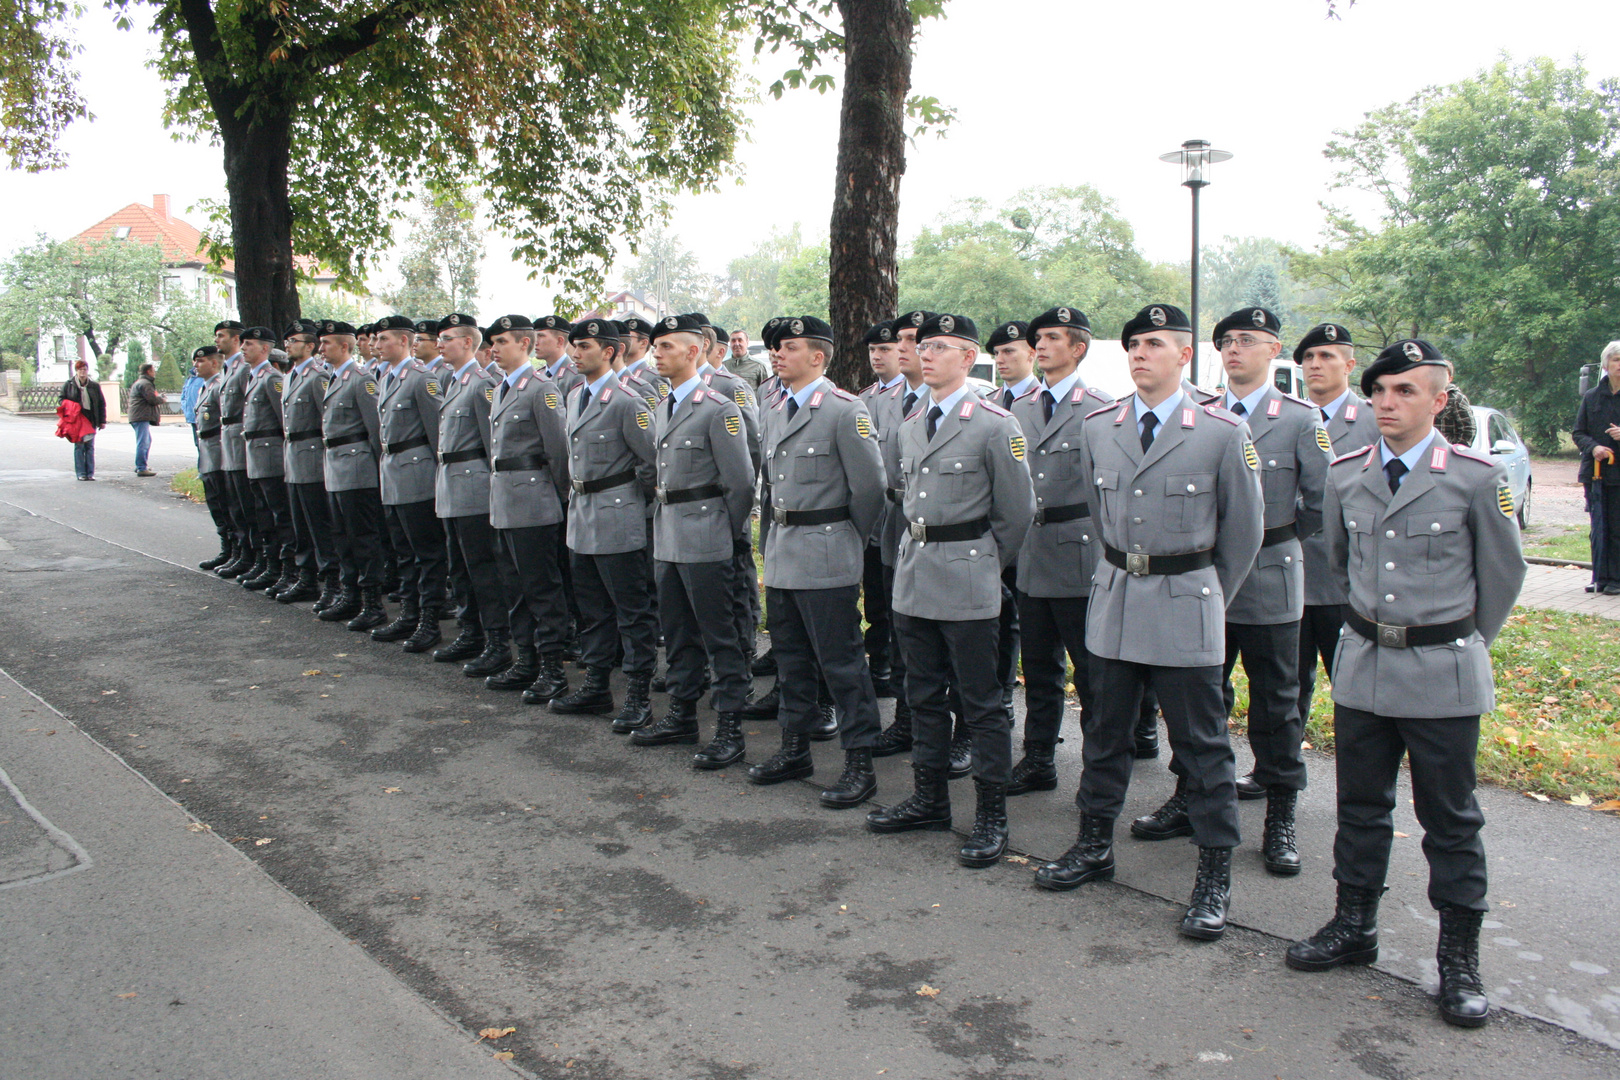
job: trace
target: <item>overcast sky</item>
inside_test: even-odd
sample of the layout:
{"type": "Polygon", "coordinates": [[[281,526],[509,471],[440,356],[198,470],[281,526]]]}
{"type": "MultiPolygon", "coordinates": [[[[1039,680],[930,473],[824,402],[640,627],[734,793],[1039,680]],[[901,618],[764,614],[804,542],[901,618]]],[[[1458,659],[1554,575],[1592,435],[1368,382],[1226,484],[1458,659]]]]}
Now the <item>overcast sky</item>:
{"type": "MultiPolygon", "coordinates": [[[[1581,53],[1594,79],[1620,76],[1620,5],[1604,0],[1360,0],[1336,21],[1325,19],[1322,0],[1142,0],[1127,5],[1058,0],[950,0],[947,19],[925,23],[916,42],[912,92],[936,96],[959,111],[945,138],[926,137],[910,150],[901,196],[903,241],[963,197],[982,196],[996,202],[1029,185],[1091,184],[1117,201],[1148,257],[1184,261],[1189,243],[1189,200],[1177,167],[1157,160],[1187,138],[1204,138],[1233,153],[1203,195],[1205,243],[1230,235],[1267,235],[1303,245],[1318,240],[1332,170],[1320,151],[1335,129],[1352,126],[1369,110],[1472,74],[1507,52],[1516,60],[1544,54],[1564,63],[1581,53]]],[[[104,8],[92,6],[82,25],[82,86],[97,120],[69,130],[69,168],[49,174],[0,173],[0,195],[15,210],[0,220],[0,251],[9,251],[41,231],[60,237],[76,232],[123,205],[168,192],[177,213],[202,226],[197,200],[224,197],[219,149],[173,141],[161,124],[161,86],[144,65],[152,39],[115,31],[104,8]]],[[[792,90],[781,102],[765,98],[749,109],[753,128],[738,154],[742,175],[714,193],[680,198],[670,229],[715,273],[771,233],[800,221],[809,237],[826,236],[840,97],[792,90]]],[[[500,236],[491,236],[479,316],[540,312],[552,294],[511,263],[500,236]]],[[[763,85],[776,77],[786,62],[767,56],[755,69],[763,85]]]]}

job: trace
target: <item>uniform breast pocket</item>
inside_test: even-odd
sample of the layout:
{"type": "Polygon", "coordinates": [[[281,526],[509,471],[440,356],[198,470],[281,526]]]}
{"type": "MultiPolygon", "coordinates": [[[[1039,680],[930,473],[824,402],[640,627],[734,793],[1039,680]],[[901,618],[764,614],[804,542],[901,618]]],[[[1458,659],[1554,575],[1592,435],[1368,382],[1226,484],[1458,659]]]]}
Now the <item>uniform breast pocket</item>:
{"type": "Polygon", "coordinates": [[[618,454],[618,448],[615,442],[609,439],[607,433],[599,432],[587,436],[587,460],[596,463],[606,463],[614,461],[618,454]]]}
{"type": "Polygon", "coordinates": [[[1170,532],[1194,532],[1207,525],[1212,527],[1215,519],[1214,474],[1198,473],[1167,476],[1165,489],[1167,510],[1165,525],[1170,532]]]}
{"type": "Polygon", "coordinates": [[[1000,593],[999,561],[989,537],[976,541],[960,541],[945,545],[946,574],[944,584],[952,595],[965,599],[974,608],[986,608],[998,602],[1000,593]]]}
{"type": "Polygon", "coordinates": [[[831,441],[804,442],[792,451],[794,481],[802,483],[814,482],[828,479],[832,470],[832,460],[831,455],[832,445],[831,441]]]}
{"type": "Polygon", "coordinates": [[[1409,549],[1426,560],[1426,569],[1431,573],[1437,571],[1449,561],[1458,561],[1462,550],[1459,534],[1464,530],[1467,512],[1465,508],[1447,508],[1447,509],[1413,512],[1407,523],[1406,533],[1409,549]]]}
{"type": "Polygon", "coordinates": [[[1049,445],[1041,456],[1044,459],[1034,466],[1036,471],[1046,473],[1046,479],[1055,480],[1071,480],[1079,476],[1080,458],[1078,440],[1060,440],[1049,445]]]}
{"type": "MultiPolygon", "coordinates": [[[[1118,517],[1119,474],[1117,470],[1097,468],[1093,478],[1096,501],[1101,504],[1102,512],[1112,519],[1118,517]]],[[[1092,514],[1097,515],[1098,511],[1094,505],[1092,514]]]]}
{"type": "Polygon", "coordinates": [[[1292,456],[1268,458],[1261,456],[1263,494],[1269,519],[1274,509],[1284,511],[1286,516],[1290,516],[1297,497],[1296,463],[1292,456]]]}
{"type": "Polygon", "coordinates": [[[1379,510],[1367,506],[1345,505],[1342,508],[1342,520],[1347,533],[1349,554],[1352,559],[1364,559],[1371,555],[1371,539],[1377,516],[1379,510]]]}
{"type": "Polygon", "coordinates": [[[935,467],[947,490],[953,498],[964,497],[977,489],[983,469],[982,457],[972,456],[950,457],[940,459],[935,467]]]}
{"type": "Polygon", "coordinates": [[[708,437],[704,435],[690,435],[669,439],[671,447],[676,453],[676,461],[682,473],[694,472],[708,457],[708,437]]]}

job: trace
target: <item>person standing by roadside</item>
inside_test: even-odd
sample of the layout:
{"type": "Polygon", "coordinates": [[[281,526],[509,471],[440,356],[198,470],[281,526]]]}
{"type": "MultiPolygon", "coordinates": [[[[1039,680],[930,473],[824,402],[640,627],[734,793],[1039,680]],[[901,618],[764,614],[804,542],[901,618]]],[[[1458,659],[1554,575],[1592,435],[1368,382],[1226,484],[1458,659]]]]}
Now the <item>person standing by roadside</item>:
{"type": "Polygon", "coordinates": [[[1590,538],[1593,577],[1585,591],[1620,596],[1620,464],[1616,460],[1616,450],[1620,445],[1620,339],[1605,346],[1600,357],[1604,378],[1582,398],[1571,435],[1581,452],[1578,478],[1585,488],[1587,509],[1591,517],[1590,538]]]}
{"type": "MultiPolygon", "coordinates": [[[[106,407],[103,394],[99,384],[89,378],[88,362],[82,359],[76,362],[73,375],[64,383],[60,395],[61,399],[75,401],[80,407],[82,415],[99,431],[106,427],[106,407]]],[[[80,480],[94,480],[94,432],[74,444],[74,461],[76,477],[80,480]]]]}
{"type": "Polygon", "coordinates": [[[135,434],[135,474],[140,477],[151,477],[157,474],[147,467],[151,440],[150,428],[160,422],[161,407],[167,400],[167,396],[156,391],[154,382],[156,367],[154,363],[145,363],[140,366],[138,378],[130,387],[128,420],[135,434]]]}
{"type": "Polygon", "coordinates": [[[193,431],[194,446],[199,446],[197,415],[196,417],[197,402],[205,382],[192,365],[181,390],[181,408],[186,421],[193,431]]]}

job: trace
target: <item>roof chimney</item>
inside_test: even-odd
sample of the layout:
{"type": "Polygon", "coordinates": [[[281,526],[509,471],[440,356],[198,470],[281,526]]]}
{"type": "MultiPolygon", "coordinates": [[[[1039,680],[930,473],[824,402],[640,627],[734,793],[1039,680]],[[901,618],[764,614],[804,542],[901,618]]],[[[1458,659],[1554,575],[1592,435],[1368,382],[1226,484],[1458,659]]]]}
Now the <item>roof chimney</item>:
{"type": "Polygon", "coordinates": [[[170,219],[169,198],[168,194],[157,194],[153,196],[154,200],[154,209],[158,216],[166,221],[170,219]]]}

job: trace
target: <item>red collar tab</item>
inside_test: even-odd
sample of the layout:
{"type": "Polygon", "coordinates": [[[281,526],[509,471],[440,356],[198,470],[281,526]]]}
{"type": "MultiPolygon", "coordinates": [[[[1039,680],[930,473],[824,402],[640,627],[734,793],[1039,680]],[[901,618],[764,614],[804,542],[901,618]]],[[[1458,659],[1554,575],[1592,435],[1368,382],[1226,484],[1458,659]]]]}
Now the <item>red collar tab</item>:
{"type": "Polygon", "coordinates": [[[1347,422],[1353,422],[1356,420],[1358,409],[1357,405],[1353,403],[1346,403],[1343,407],[1342,412],[1347,422]]]}
{"type": "Polygon", "coordinates": [[[978,402],[970,397],[970,399],[964,401],[959,412],[959,420],[966,420],[971,417],[978,403],[978,402]]]}
{"type": "Polygon", "coordinates": [[[808,403],[808,408],[818,408],[824,396],[824,391],[818,390],[813,394],[808,403]]]}
{"type": "Polygon", "coordinates": [[[1274,418],[1280,415],[1281,400],[1278,398],[1273,398],[1268,404],[1266,414],[1269,418],[1274,418]]]}
{"type": "Polygon", "coordinates": [[[1183,428],[1194,428],[1195,409],[1190,407],[1182,408],[1182,418],[1181,423],[1183,428]]]}
{"type": "Polygon", "coordinates": [[[1431,453],[1430,464],[1431,471],[1446,471],[1449,448],[1446,444],[1434,446],[1431,453]]]}

